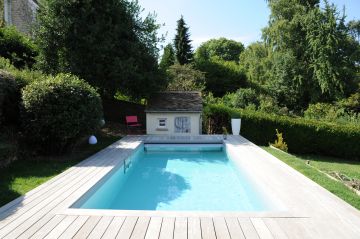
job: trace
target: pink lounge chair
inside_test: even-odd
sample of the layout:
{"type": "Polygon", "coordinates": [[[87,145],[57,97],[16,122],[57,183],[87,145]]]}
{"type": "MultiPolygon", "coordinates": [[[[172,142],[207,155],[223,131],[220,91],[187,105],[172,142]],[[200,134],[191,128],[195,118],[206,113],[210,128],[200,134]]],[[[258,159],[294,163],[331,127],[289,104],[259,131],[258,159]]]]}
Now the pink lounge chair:
{"type": "Polygon", "coordinates": [[[126,116],[126,120],[127,132],[129,135],[129,130],[131,129],[135,129],[140,130],[140,129],[142,125],[139,123],[138,118],[137,116],[126,116]]]}

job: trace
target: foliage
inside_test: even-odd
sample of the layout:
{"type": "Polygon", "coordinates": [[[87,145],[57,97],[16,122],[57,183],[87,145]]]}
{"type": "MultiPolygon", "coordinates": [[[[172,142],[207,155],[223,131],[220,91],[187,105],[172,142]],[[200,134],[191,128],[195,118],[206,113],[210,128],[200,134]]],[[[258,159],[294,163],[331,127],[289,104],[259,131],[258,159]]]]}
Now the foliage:
{"type": "Polygon", "coordinates": [[[309,106],[304,112],[304,117],[307,119],[321,120],[324,121],[344,123],[360,123],[360,114],[357,113],[351,110],[346,109],[343,104],[347,101],[341,101],[343,102],[338,102],[334,104],[325,103],[321,103],[311,104],[309,106]]]}
{"type": "Polygon", "coordinates": [[[183,17],[182,15],[181,17],[177,22],[177,26],[176,33],[174,41],[175,50],[175,54],[177,62],[181,65],[191,63],[193,58],[193,54],[190,37],[189,28],[187,27],[183,17]]]}
{"type": "Polygon", "coordinates": [[[261,42],[251,43],[241,54],[240,57],[240,64],[246,72],[247,80],[253,84],[258,85],[264,85],[269,77],[269,70],[271,67],[271,61],[268,56],[269,54],[269,49],[261,42]]]}
{"type": "Polygon", "coordinates": [[[274,140],[276,141],[272,144],[270,144],[270,145],[279,149],[286,152],[288,151],[288,147],[285,141],[284,142],[283,134],[278,131],[278,129],[276,129],[276,136],[278,138],[274,140]]]}
{"type": "Polygon", "coordinates": [[[326,1],[321,9],[318,0],[268,0],[271,12],[269,24],[263,31],[263,42],[253,43],[240,55],[240,64],[245,70],[250,85],[258,91],[275,99],[279,106],[300,113],[309,103],[324,102],[332,102],[347,97],[355,91],[355,81],[356,65],[360,61],[359,46],[351,35],[350,28],[345,25],[345,17],[337,12],[337,8],[326,1]]]}
{"type": "Polygon", "coordinates": [[[6,71],[0,70],[0,128],[2,124],[6,125],[11,124],[18,123],[19,114],[19,107],[18,109],[20,98],[20,87],[17,83],[12,75],[6,71]]]}
{"type": "Polygon", "coordinates": [[[53,0],[44,2],[40,6],[37,16],[38,23],[35,29],[35,35],[40,49],[39,68],[48,73],[69,72],[78,76],[99,89],[102,96],[112,98],[117,91],[131,96],[140,98],[158,90],[164,85],[165,79],[160,73],[157,62],[158,52],[157,44],[161,39],[157,37],[158,24],[156,23],[155,16],[150,14],[145,19],[141,17],[142,10],[137,1],[120,0],[109,0],[103,1],[91,0],[79,1],[53,0]]]}
{"type": "MultiPolygon", "coordinates": [[[[330,100],[338,99],[343,97],[354,88],[354,75],[356,71],[355,62],[352,56],[357,50],[357,44],[349,36],[348,30],[345,25],[345,15],[340,16],[335,6],[325,2],[325,6],[324,10],[316,8],[308,14],[304,22],[306,31],[307,49],[306,53],[310,63],[309,65],[314,83],[317,86],[321,89],[323,99],[330,100]]],[[[312,99],[317,99],[313,95],[312,99]]]]}
{"type": "Polygon", "coordinates": [[[73,146],[76,141],[83,137],[95,132],[99,127],[102,116],[102,107],[100,98],[97,92],[88,84],[74,76],[67,74],[60,74],[55,77],[51,77],[41,81],[35,81],[25,87],[22,92],[22,103],[23,105],[21,113],[24,133],[26,138],[26,143],[32,147],[45,153],[61,153],[73,146]]]}
{"type": "Polygon", "coordinates": [[[10,26],[11,27],[0,27],[0,56],[6,58],[10,60],[11,64],[18,68],[33,67],[36,61],[35,59],[38,54],[37,48],[33,42],[26,36],[21,33],[14,27],[10,26]]]}
{"type": "Polygon", "coordinates": [[[206,91],[212,92],[216,97],[222,96],[229,92],[235,92],[238,88],[246,86],[246,76],[243,69],[235,62],[231,61],[225,61],[218,58],[213,58],[208,61],[196,61],[196,68],[205,73],[205,87],[206,91]]]}
{"type": "Polygon", "coordinates": [[[175,64],[175,55],[173,47],[171,44],[169,44],[164,48],[164,52],[163,54],[159,65],[160,69],[167,70],[170,66],[175,64]]]}
{"type": "Polygon", "coordinates": [[[209,40],[206,42],[201,44],[197,49],[195,53],[195,59],[197,59],[197,61],[208,60],[209,60],[214,57],[217,57],[225,61],[232,61],[239,62],[239,57],[241,53],[244,49],[244,45],[240,42],[235,41],[224,38],[221,38],[217,39],[213,39],[209,40]]]}
{"type": "Polygon", "coordinates": [[[324,122],[291,117],[266,114],[247,110],[238,110],[220,105],[207,105],[204,110],[203,123],[205,131],[210,134],[217,133],[222,134],[222,127],[230,127],[230,123],[231,115],[238,114],[242,120],[242,127],[241,131],[243,136],[258,145],[266,145],[275,140],[273,132],[277,129],[282,132],[287,132],[286,140],[289,152],[306,154],[310,153],[360,160],[360,147],[357,146],[360,139],[360,127],[357,125],[329,123],[324,122]]]}
{"type": "Polygon", "coordinates": [[[225,104],[231,107],[236,108],[243,108],[243,109],[250,106],[251,105],[255,105],[253,106],[258,107],[259,105],[258,95],[254,89],[248,88],[240,88],[234,93],[230,93],[226,95],[223,97],[224,101],[225,104]]]}
{"type": "Polygon", "coordinates": [[[352,37],[358,41],[360,44],[360,20],[352,20],[348,22],[347,26],[352,37]]]}
{"type": "Polygon", "coordinates": [[[202,91],[204,88],[204,82],[205,78],[204,73],[198,70],[194,69],[192,65],[191,64],[179,65],[181,64],[176,64],[171,66],[170,66],[168,70],[167,71],[169,82],[167,89],[167,90],[176,91],[202,91]]]}

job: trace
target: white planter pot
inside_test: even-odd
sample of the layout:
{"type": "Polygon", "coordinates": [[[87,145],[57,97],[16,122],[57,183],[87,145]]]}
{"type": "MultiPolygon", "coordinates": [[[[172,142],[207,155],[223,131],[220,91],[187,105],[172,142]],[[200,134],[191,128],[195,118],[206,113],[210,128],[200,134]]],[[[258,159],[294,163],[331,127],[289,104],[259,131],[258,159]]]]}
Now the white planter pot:
{"type": "Polygon", "coordinates": [[[232,134],[235,135],[239,135],[241,126],[241,119],[231,119],[232,134]]]}

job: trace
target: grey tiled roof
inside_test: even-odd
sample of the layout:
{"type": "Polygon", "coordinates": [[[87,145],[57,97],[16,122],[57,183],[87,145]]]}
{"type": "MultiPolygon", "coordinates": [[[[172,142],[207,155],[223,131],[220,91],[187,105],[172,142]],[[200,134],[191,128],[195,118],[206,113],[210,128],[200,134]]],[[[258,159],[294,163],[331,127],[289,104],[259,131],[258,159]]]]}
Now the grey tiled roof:
{"type": "Polygon", "coordinates": [[[191,92],[175,91],[170,91],[168,92],[161,92],[156,94],[152,96],[148,102],[148,105],[145,112],[201,112],[203,108],[202,102],[201,93],[192,91],[191,92]]]}

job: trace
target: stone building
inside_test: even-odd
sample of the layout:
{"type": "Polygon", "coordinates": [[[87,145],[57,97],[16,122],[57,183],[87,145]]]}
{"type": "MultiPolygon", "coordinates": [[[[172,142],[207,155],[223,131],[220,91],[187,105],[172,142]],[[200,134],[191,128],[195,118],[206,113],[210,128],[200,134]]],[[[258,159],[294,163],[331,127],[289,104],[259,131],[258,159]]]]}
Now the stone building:
{"type": "Polygon", "coordinates": [[[26,34],[30,33],[32,23],[34,22],[35,18],[36,11],[38,7],[38,1],[36,0],[3,0],[4,8],[3,7],[4,13],[4,20],[6,25],[14,25],[20,31],[26,34]]]}

